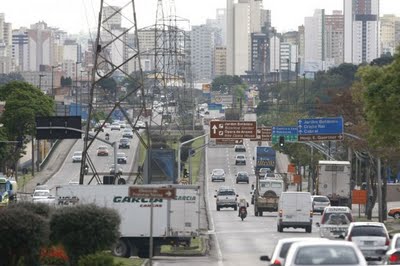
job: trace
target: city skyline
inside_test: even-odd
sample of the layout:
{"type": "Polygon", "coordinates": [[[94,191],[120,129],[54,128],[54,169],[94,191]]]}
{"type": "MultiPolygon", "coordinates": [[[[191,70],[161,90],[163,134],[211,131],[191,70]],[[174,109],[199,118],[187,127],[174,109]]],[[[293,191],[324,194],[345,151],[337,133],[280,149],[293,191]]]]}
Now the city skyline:
{"type": "MultiPolygon", "coordinates": [[[[46,22],[48,26],[58,28],[72,34],[76,34],[80,32],[87,32],[96,28],[100,3],[95,0],[76,0],[64,1],[42,0],[38,1],[22,0],[13,0],[2,4],[2,9],[0,9],[0,13],[5,13],[6,21],[12,23],[13,30],[22,27],[28,27],[32,24],[42,21],[46,22]]],[[[272,26],[276,27],[280,32],[284,32],[292,30],[297,30],[297,27],[304,24],[304,18],[312,15],[315,9],[325,9],[327,14],[331,14],[333,10],[343,10],[343,0],[307,0],[307,6],[304,2],[297,0],[282,0],[278,1],[268,0],[264,0],[263,5],[264,9],[269,9],[272,13],[272,26]],[[288,5],[292,8],[287,9],[288,5]]],[[[226,7],[226,0],[205,0],[201,1],[185,0],[175,0],[176,12],[177,16],[190,19],[190,26],[204,24],[208,18],[215,18],[216,9],[226,7]]],[[[154,24],[157,4],[157,0],[147,1],[143,2],[139,1],[135,2],[138,22],[138,27],[140,28],[154,24]]],[[[387,14],[393,14],[400,16],[400,0],[380,0],[380,15],[387,14]]],[[[122,6],[127,1],[120,1],[122,6]]],[[[113,1],[113,5],[119,1],[113,1]]]]}

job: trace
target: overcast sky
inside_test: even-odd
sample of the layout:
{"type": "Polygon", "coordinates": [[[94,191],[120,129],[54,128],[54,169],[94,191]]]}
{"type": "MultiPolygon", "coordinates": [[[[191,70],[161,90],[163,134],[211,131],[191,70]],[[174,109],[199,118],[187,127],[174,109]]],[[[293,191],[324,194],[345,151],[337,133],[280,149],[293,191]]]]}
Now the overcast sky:
{"type": "MultiPolygon", "coordinates": [[[[44,21],[51,27],[57,27],[70,33],[88,32],[90,28],[96,28],[100,4],[100,0],[1,0],[0,9],[0,13],[5,13],[6,21],[12,23],[14,29],[23,26],[27,27],[39,21],[44,21]]],[[[327,14],[331,14],[332,10],[343,10],[343,0],[263,0],[264,9],[270,9],[272,12],[272,25],[282,32],[290,30],[297,30],[297,26],[304,24],[304,17],[313,15],[315,9],[324,8],[327,14]]],[[[175,0],[176,12],[177,16],[190,19],[190,25],[196,25],[203,24],[207,18],[215,18],[215,13],[217,8],[224,8],[226,5],[226,0],[175,0]]],[[[154,24],[157,4],[157,0],[135,0],[137,16],[138,26],[140,28],[154,24]]],[[[395,14],[400,16],[400,0],[380,0],[381,4],[381,14],[395,14]]],[[[114,5],[130,3],[126,0],[110,0],[103,2],[114,5]]],[[[163,2],[173,2],[173,0],[163,0],[163,2]]]]}

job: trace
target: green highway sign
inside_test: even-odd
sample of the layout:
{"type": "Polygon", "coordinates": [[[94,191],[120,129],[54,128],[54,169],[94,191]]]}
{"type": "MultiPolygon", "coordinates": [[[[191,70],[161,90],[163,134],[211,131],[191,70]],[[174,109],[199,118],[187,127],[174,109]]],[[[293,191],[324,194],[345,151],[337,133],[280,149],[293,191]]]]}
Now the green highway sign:
{"type": "Polygon", "coordinates": [[[294,126],[278,126],[276,127],[272,127],[272,144],[280,143],[279,142],[279,137],[282,136],[285,138],[285,142],[297,142],[298,140],[298,127],[294,126]]]}

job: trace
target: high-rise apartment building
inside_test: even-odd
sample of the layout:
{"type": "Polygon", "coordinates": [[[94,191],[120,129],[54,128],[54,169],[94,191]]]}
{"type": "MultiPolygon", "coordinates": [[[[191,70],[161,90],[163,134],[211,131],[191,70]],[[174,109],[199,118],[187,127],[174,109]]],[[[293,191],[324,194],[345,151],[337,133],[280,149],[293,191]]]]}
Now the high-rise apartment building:
{"type": "Polygon", "coordinates": [[[251,36],[251,71],[257,73],[264,74],[268,71],[266,69],[267,63],[267,56],[269,47],[268,44],[268,39],[267,34],[263,33],[252,33],[251,36]]]}
{"type": "Polygon", "coordinates": [[[380,56],[379,17],[379,0],[344,0],[344,62],[358,64],[372,61],[380,56]]]}
{"type": "Polygon", "coordinates": [[[325,17],[325,9],[317,9],[312,17],[305,17],[305,44],[304,65],[305,71],[315,72],[323,69],[323,63],[325,60],[325,29],[324,25],[325,17]]]}
{"type": "Polygon", "coordinates": [[[28,58],[29,52],[28,40],[29,40],[26,28],[21,28],[17,30],[13,30],[12,37],[13,50],[12,54],[13,60],[15,64],[15,71],[20,72],[29,70],[29,62],[28,58]]]}
{"type": "Polygon", "coordinates": [[[234,0],[227,0],[227,75],[240,75],[245,74],[245,72],[251,69],[251,33],[257,32],[261,32],[261,13],[262,1],[256,0],[239,0],[235,3],[234,0]]]}
{"type": "Polygon", "coordinates": [[[326,50],[325,55],[326,53],[326,58],[332,58],[335,64],[336,65],[340,65],[343,61],[343,55],[344,55],[343,51],[344,29],[344,17],[341,11],[333,11],[332,15],[325,15],[325,40],[326,44],[325,48],[326,50]]]}
{"type": "Polygon", "coordinates": [[[380,30],[381,52],[381,54],[384,54],[389,53],[393,55],[397,46],[400,44],[399,39],[396,40],[396,30],[400,35],[400,17],[398,17],[394,15],[384,15],[384,16],[380,18],[381,27],[380,30]]]}
{"type": "Polygon", "coordinates": [[[270,67],[269,65],[270,72],[279,72],[281,68],[280,61],[280,50],[281,42],[279,37],[277,36],[272,36],[270,39],[270,67]]]}
{"type": "Polygon", "coordinates": [[[215,47],[214,58],[214,77],[216,77],[226,75],[226,47],[215,47]]]}
{"type": "Polygon", "coordinates": [[[13,71],[12,56],[12,30],[11,23],[7,23],[5,20],[5,15],[4,13],[0,13],[0,73],[7,74],[13,71]]]}
{"type": "Polygon", "coordinates": [[[214,65],[215,37],[215,33],[216,29],[207,25],[200,25],[198,26],[193,26],[190,34],[191,54],[191,68],[194,81],[211,81],[214,77],[214,65]]]}
{"type": "Polygon", "coordinates": [[[41,65],[52,65],[53,60],[52,57],[54,46],[54,31],[48,28],[46,22],[38,22],[38,23],[31,25],[30,29],[27,29],[28,41],[28,71],[39,71],[41,65]]]}
{"type": "Polygon", "coordinates": [[[216,14],[216,18],[214,19],[207,19],[206,21],[206,25],[213,27],[217,29],[215,32],[216,36],[215,37],[215,45],[218,46],[226,46],[226,29],[227,31],[226,23],[227,25],[226,16],[226,9],[217,9],[216,14]]]}
{"type": "Polygon", "coordinates": [[[114,6],[105,6],[103,9],[103,17],[102,21],[103,23],[103,27],[107,30],[117,29],[121,28],[122,19],[121,8],[122,7],[114,6]]]}

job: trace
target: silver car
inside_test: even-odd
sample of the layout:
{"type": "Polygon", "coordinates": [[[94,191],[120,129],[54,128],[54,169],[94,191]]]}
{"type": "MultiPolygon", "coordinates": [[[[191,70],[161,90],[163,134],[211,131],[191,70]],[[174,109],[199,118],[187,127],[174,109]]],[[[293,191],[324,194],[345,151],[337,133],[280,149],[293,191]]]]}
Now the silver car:
{"type": "Polygon", "coordinates": [[[390,242],[390,238],[386,228],[383,223],[375,222],[352,222],[350,224],[346,238],[347,241],[350,241],[355,243],[361,251],[367,260],[382,260],[389,247],[390,242]]]}
{"type": "Polygon", "coordinates": [[[220,180],[221,181],[225,182],[225,171],[222,169],[213,169],[211,175],[211,180],[212,182],[220,180]]]}
{"type": "Polygon", "coordinates": [[[318,212],[322,214],[325,208],[330,206],[330,201],[328,197],[320,195],[314,195],[313,197],[312,195],[313,212],[318,212]]]}
{"type": "Polygon", "coordinates": [[[314,265],[337,266],[339,265],[344,266],[366,266],[367,263],[363,255],[354,243],[341,240],[335,241],[331,241],[319,241],[297,242],[292,245],[289,250],[286,258],[285,265],[295,266],[299,265],[306,266],[314,265]]]}

